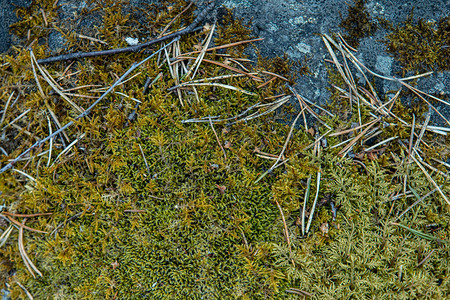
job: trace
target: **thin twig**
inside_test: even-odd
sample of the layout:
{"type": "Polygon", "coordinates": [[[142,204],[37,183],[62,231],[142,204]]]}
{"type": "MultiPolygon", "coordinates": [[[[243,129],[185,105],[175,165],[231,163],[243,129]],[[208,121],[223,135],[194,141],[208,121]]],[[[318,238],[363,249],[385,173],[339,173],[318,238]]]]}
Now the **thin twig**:
{"type": "Polygon", "coordinates": [[[105,50],[101,51],[83,52],[72,53],[38,60],[37,62],[41,64],[54,62],[68,60],[105,55],[109,55],[127,52],[136,52],[146,47],[172,39],[177,38],[203,28],[196,28],[197,26],[215,6],[214,0],[205,8],[189,26],[184,29],[167,35],[138,45],[122,48],[105,50]]]}

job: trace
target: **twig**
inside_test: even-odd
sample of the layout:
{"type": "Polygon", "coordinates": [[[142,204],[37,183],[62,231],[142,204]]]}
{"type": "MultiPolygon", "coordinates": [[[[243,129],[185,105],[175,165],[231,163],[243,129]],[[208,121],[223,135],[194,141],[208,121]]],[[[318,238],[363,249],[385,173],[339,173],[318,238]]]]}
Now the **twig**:
{"type": "Polygon", "coordinates": [[[288,293],[290,293],[304,296],[313,297],[313,294],[309,293],[305,291],[294,288],[290,288],[285,291],[288,293]]]}
{"type": "Polygon", "coordinates": [[[125,210],[122,212],[137,213],[143,213],[147,212],[146,210],[132,209],[127,209],[129,210],[125,210]]]}
{"type": "Polygon", "coordinates": [[[127,52],[136,52],[148,46],[168,40],[181,37],[183,35],[193,32],[203,28],[196,28],[197,26],[215,6],[214,0],[205,8],[189,26],[184,29],[162,37],[155,39],[149,41],[138,45],[122,48],[105,50],[101,51],[83,52],[72,53],[38,60],[37,62],[42,64],[46,63],[50,63],[60,61],[77,59],[87,57],[91,57],[105,55],[109,55],[127,52]]]}

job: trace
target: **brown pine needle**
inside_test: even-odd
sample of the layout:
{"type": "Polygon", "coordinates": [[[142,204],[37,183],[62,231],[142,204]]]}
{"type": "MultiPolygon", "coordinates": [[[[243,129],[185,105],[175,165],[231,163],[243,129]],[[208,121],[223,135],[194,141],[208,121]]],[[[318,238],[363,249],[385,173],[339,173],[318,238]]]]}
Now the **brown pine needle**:
{"type": "MultiPolygon", "coordinates": [[[[242,41],[237,42],[223,45],[210,48],[206,50],[208,52],[227,48],[243,44],[248,43],[265,40],[263,39],[265,38],[259,38],[255,39],[242,41]]],[[[182,59],[189,55],[200,53],[202,51],[194,51],[186,53],[185,53],[176,58],[178,59],[182,59]]]]}
{"type": "Polygon", "coordinates": [[[224,154],[224,158],[226,162],[227,159],[226,153],[225,151],[221,144],[218,136],[216,130],[215,130],[212,122],[210,117],[209,118],[208,117],[209,123],[215,135],[217,141],[220,147],[224,154]]]}
{"type": "Polygon", "coordinates": [[[290,254],[292,257],[292,252],[290,240],[289,234],[287,226],[285,219],[284,214],[280,205],[278,201],[275,199],[276,204],[280,212],[284,228],[284,233],[286,241],[287,242],[290,254]]]}
{"type": "Polygon", "coordinates": [[[192,6],[193,2],[190,2],[188,6],[185,8],[178,14],[169,22],[158,36],[158,38],[161,38],[168,29],[176,20],[177,19],[183,14],[192,6]]]}
{"type": "Polygon", "coordinates": [[[305,291],[294,288],[290,288],[285,291],[288,293],[290,293],[304,296],[313,297],[313,294],[309,293],[305,291]]]}
{"type": "Polygon", "coordinates": [[[289,82],[289,80],[285,77],[278,74],[266,71],[261,71],[261,73],[268,75],[270,75],[276,77],[285,81],[289,82]]]}
{"type": "MultiPolygon", "coordinates": [[[[250,73],[245,72],[233,67],[227,65],[223,63],[207,59],[204,59],[201,61],[217,65],[235,72],[238,73],[243,74],[249,77],[250,77],[256,81],[263,81],[262,78],[261,78],[250,73]]],[[[182,59],[188,59],[195,60],[198,58],[194,57],[182,57],[182,59]]]]}
{"type": "Polygon", "coordinates": [[[261,88],[269,84],[278,78],[276,77],[272,77],[271,79],[258,86],[257,87],[257,88],[261,88]]]}
{"type": "Polygon", "coordinates": [[[345,130],[338,132],[333,133],[329,135],[330,137],[335,136],[337,136],[350,133],[358,130],[359,129],[360,129],[371,124],[370,121],[369,123],[361,124],[363,125],[359,126],[345,130]]]}
{"type": "Polygon", "coordinates": [[[36,60],[36,59],[32,50],[30,50],[30,54],[33,62],[37,67],[45,81],[52,87],[54,91],[60,95],[63,99],[73,107],[80,113],[84,113],[84,110],[72,101],[62,92],[61,91],[57,84],[53,79],[52,77],[47,75],[48,73],[46,70],[44,71],[45,68],[40,66],[36,60]]]}
{"type": "MultiPolygon", "coordinates": [[[[10,216],[8,215],[5,216],[13,223],[21,228],[29,230],[35,232],[48,234],[48,232],[43,231],[32,228],[25,225],[16,220],[10,216]]],[[[0,213],[1,216],[3,214],[1,213],[0,213]]]]}
{"type": "Polygon", "coordinates": [[[433,249],[422,261],[418,263],[417,267],[419,267],[427,261],[435,251],[437,249],[433,249]]]}
{"type": "Polygon", "coordinates": [[[78,37],[82,39],[86,39],[92,41],[92,42],[96,42],[100,43],[104,45],[108,45],[108,43],[99,39],[92,37],[80,34],[75,33],[77,36],[78,37]]]}
{"type": "Polygon", "coordinates": [[[52,215],[52,213],[44,213],[28,214],[23,214],[11,213],[6,211],[2,211],[3,216],[4,215],[8,215],[14,217],[32,217],[41,216],[52,215]]]}
{"type": "Polygon", "coordinates": [[[353,139],[350,143],[345,146],[338,154],[340,156],[345,156],[349,150],[360,138],[366,134],[369,129],[379,121],[382,119],[378,118],[370,122],[369,123],[368,127],[354,138],[353,139]]]}

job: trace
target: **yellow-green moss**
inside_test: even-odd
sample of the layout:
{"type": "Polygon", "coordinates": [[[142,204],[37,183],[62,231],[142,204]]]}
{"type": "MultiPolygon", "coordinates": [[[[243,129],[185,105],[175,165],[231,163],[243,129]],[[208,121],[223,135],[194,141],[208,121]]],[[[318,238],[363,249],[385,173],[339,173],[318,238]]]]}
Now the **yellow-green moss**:
{"type": "Polygon", "coordinates": [[[412,71],[417,73],[429,71],[442,71],[449,70],[450,60],[450,17],[442,17],[436,22],[432,22],[419,17],[416,21],[411,11],[411,14],[405,22],[393,28],[393,31],[386,36],[385,43],[387,47],[387,51],[402,65],[405,71],[412,71]]]}

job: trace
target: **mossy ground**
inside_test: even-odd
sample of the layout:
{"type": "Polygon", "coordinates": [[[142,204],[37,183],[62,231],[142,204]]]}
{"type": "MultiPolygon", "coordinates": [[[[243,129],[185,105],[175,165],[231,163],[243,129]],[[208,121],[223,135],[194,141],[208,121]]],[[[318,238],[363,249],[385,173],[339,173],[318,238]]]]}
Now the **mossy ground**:
{"type": "MultiPolygon", "coordinates": [[[[200,86],[182,93],[182,98],[167,89],[177,84],[171,75],[168,65],[155,58],[135,72],[136,76],[115,90],[142,101],[135,122],[126,121],[136,104],[131,98],[112,93],[92,111],[89,117],[81,120],[52,141],[52,158],[47,166],[50,146],[48,142],[14,167],[34,177],[35,181],[13,171],[0,174],[0,189],[5,211],[24,214],[51,212],[51,216],[28,217],[26,225],[52,234],[42,234],[24,230],[25,251],[44,276],[34,278],[27,269],[18,249],[18,230],[14,231],[0,251],[3,282],[9,282],[13,299],[27,297],[19,282],[37,299],[149,299],[300,298],[329,299],[343,298],[366,299],[446,299],[450,290],[449,240],[449,208],[438,192],[429,196],[398,221],[397,216],[417,200],[411,193],[395,199],[407,189],[423,196],[435,188],[416,165],[406,163],[408,154],[398,143],[386,144],[385,150],[363,155],[367,143],[354,145],[354,159],[342,158],[337,154],[342,147],[331,148],[348,137],[330,137],[320,156],[307,147],[316,140],[303,126],[295,128],[284,155],[288,162],[254,183],[275,162],[256,155],[263,153],[278,155],[291,128],[274,120],[283,119],[289,124],[296,107],[289,105],[274,113],[229,126],[225,123],[181,123],[182,120],[220,115],[223,119],[234,117],[259,101],[268,105],[276,95],[289,92],[281,79],[277,78],[263,87],[248,77],[231,77],[221,82],[258,94],[254,96],[216,86],[200,86]],[[312,194],[315,194],[317,172],[321,174],[319,202],[309,235],[302,237],[300,222],[307,177],[312,177],[312,194]],[[392,223],[398,222],[433,237],[428,240],[392,223]],[[56,160],[57,156],[71,141],[86,134],[70,151],[56,160]],[[147,78],[155,79],[162,74],[145,95],[141,92],[147,78]],[[284,226],[276,201],[283,210],[290,243],[286,243],[284,226]],[[338,208],[336,219],[332,215],[331,202],[338,208]]],[[[57,119],[63,125],[79,114],[74,107],[64,101],[41,79],[42,93],[36,85],[28,49],[18,47],[0,58],[2,84],[0,103],[3,109],[14,90],[11,102],[19,95],[17,102],[8,109],[2,128],[5,155],[0,158],[3,166],[39,138],[47,136],[57,119]],[[5,128],[15,118],[28,108],[28,116],[5,128]]],[[[151,7],[145,15],[149,22],[138,24],[120,10],[126,2],[111,1],[93,2],[92,11],[101,13],[104,22],[96,37],[106,42],[108,46],[81,39],[67,32],[68,52],[126,46],[123,37],[156,35],[188,5],[183,1],[151,7]]],[[[86,107],[102,94],[93,85],[108,87],[134,63],[146,57],[145,53],[126,53],[107,57],[98,57],[46,65],[48,71],[64,89],[88,86],[74,91],[78,106],[86,107]]],[[[23,12],[26,20],[13,27],[26,37],[38,59],[51,55],[46,40],[48,31],[35,29],[45,22],[62,30],[49,1],[23,12]]],[[[337,131],[355,122],[367,122],[370,118],[369,108],[348,107],[348,101],[335,94],[330,109],[334,108],[335,117],[321,117],[337,131]]],[[[230,15],[216,29],[215,44],[220,45],[251,38],[250,31],[230,15]]],[[[445,167],[434,162],[449,156],[449,140],[426,133],[424,139],[429,143],[421,150],[427,162],[445,173],[445,167]]],[[[240,61],[251,72],[271,71],[289,78],[289,64],[280,59],[262,59],[256,64],[240,61]]],[[[409,139],[412,129],[387,117],[386,122],[396,125],[384,127],[374,143],[395,135],[402,141],[409,139]]],[[[228,58],[245,58],[243,45],[209,53],[204,57],[240,68],[228,58]]],[[[179,43],[181,53],[193,51],[207,35],[207,31],[184,36],[179,43]]],[[[227,68],[203,62],[196,79],[233,74],[227,68]]],[[[412,111],[397,102],[392,110],[408,123],[412,122],[412,111]]],[[[170,26],[174,31],[193,20],[192,7],[170,26]]],[[[450,190],[444,175],[429,171],[447,196],[450,190]]],[[[316,126],[317,133],[326,133],[325,126],[316,126]]],[[[417,111],[416,123],[424,121],[417,111]]],[[[0,229],[5,230],[9,224],[5,222],[0,229]]],[[[310,214],[312,198],[307,206],[310,214]]]]}

